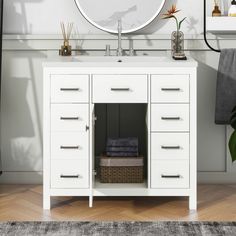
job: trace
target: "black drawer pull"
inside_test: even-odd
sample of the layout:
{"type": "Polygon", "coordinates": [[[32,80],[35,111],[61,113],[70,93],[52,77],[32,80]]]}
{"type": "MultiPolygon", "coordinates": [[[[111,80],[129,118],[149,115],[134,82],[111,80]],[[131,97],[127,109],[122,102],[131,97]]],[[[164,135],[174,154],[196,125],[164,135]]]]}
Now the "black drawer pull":
{"type": "Polygon", "coordinates": [[[79,149],[79,146],[60,146],[61,149],[79,149]]]}
{"type": "Polygon", "coordinates": [[[60,117],[61,120],[79,120],[79,117],[60,117]]]}
{"type": "Polygon", "coordinates": [[[79,178],[81,176],[79,175],[60,175],[60,178],[79,178]]]}
{"type": "Polygon", "coordinates": [[[81,89],[77,88],[60,88],[61,91],[79,91],[81,89]]]}
{"type": "Polygon", "coordinates": [[[180,120],[180,117],[161,117],[162,120],[180,120]]]}
{"type": "Polygon", "coordinates": [[[161,146],[162,149],[180,149],[180,146],[161,146]]]}
{"type": "Polygon", "coordinates": [[[180,91],[182,89],[178,88],[161,88],[162,91],[180,91]]]}
{"type": "Polygon", "coordinates": [[[162,178],[180,178],[182,176],[178,175],[161,175],[162,178]]]}
{"type": "Polygon", "coordinates": [[[130,88],[111,88],[111,91],[130,91],[130,88]]]}

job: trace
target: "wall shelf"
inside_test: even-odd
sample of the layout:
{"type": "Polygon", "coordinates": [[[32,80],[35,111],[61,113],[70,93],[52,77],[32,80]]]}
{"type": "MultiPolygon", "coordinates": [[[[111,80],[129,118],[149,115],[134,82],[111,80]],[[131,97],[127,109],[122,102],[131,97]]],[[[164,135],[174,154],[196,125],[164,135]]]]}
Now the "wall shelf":
{"type": "Polygon", "coordinates": [[[207,31],[214,32],[232,32],[236,31],[236,17],[220,16],[222,17],[207,17],[206,26],[207,31]]]}

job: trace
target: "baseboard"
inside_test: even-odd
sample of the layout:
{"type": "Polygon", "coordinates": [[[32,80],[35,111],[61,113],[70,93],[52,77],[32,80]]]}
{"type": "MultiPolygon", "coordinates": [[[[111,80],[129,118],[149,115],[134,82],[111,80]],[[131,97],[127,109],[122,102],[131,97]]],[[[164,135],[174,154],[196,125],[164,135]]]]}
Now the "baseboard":
{"type": "Polygon", "coordinates": [[[35,172],[31,171],[33,172],[3,172],[1,176],[0,177],[0,183],[3,184],[42,184],[43,180],[43,173],[41,172],[35,172]]]}
{"type": "Polygon", "coordinates": [[[234,172],[198,172],[198,183],[211,184],[236,184],[236,173],[234,172]]]}
{"type": "MultiPolygon", "coordinates": [[[[3,172],[1,176],[0,177],[0,184],[42,184],[43,180],[42,172],[3,172]]],[[[236,173],[218,172],[198,172],[198,183],[201,184],[236,184],[236,173]]]]}

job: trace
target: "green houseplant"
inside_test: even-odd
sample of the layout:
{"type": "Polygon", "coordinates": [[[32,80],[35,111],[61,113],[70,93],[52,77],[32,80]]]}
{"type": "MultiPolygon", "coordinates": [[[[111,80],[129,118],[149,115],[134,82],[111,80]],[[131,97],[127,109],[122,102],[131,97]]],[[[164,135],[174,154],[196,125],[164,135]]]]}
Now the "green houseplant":
{"type": "Polygon", "coordinates": [[[229,142],[228,144],[232,160],[232,162],[236,161],[236,105],[232,111],[232,112],[230,120],[230,124],[231,126],[234,130],[230,137],[229,142]]]}

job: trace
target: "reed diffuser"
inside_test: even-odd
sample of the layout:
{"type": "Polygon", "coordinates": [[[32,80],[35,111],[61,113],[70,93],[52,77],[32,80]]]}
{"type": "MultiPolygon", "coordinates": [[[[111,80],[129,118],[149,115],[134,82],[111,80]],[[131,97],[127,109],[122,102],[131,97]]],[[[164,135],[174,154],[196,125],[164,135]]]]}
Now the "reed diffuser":
{"type": "Polygon", "coordinates": [[[219,6],[219,0],[214,0],[214,8],[212,12],[212,15],[213,17],[217,17],[221,16],[221,12],[219,6]]]}
{"type": "Polygon", "coordinates": [[[71,56],[72,52],[71,47],[69,44],[69,39],[70,39],[73,27],[73,23],[68,23],[66,28],[64,22],[61,22],[61,28],[64,41],[64,44],[62,45],[60,50],[59,51],[59,55],[64,56],[71,56]]]}

